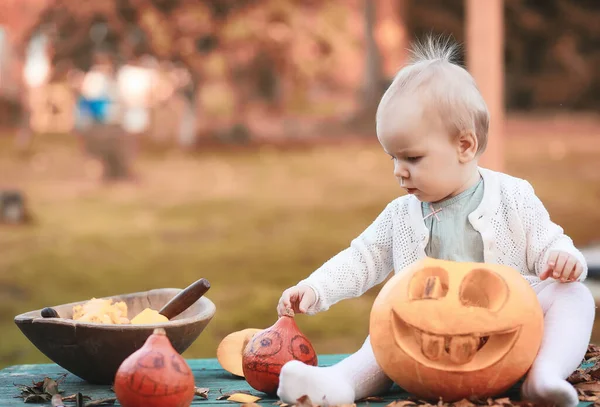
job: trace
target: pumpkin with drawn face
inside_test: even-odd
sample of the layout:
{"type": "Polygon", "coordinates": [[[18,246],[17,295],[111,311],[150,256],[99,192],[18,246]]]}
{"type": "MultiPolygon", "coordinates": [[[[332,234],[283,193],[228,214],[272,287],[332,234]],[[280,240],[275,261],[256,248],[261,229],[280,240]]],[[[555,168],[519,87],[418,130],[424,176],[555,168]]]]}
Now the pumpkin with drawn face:
{"type": "Polygon", "coordinates": [[[540,347],[543,330],[543,313],[534,291],[527,282],[516,270],[503,265],[446,261],[427,258],[410,266],[390,279],[381,290],[372,307],[370,318],[371,343],[377,361],[386,374],[403,389],[423,399],[437,401],[441,397],[446,403],[472,397],[491,397],[505,392],[525,375],[532,364],[540,347]]]}
{"type": "Polygon", "coordinates": [[[293,311],[287,310],[285,314],[280,317],[275,324],[254,335],[244,348],[242,358],[242,366],[244,376],[249,385],[255,389],[268,394],[275,394],[278,390],[280,373],[284,364],[292,360],[296,360],[308,365],[316,366],[318,362],[317,354],[309,340],[299,329],[294,319],[293,311]]]}
{"type": "Polygon", "coordinates": [[[176,352],[168,338],[164,329],[158,327],[148,338],[143,346],[123,361],[115,375],[114,390],[118,400],[123,407],[186,407],[190,406],[195,394],[195,382],[193,374],[189,366],[181,355],[176,352]]]}

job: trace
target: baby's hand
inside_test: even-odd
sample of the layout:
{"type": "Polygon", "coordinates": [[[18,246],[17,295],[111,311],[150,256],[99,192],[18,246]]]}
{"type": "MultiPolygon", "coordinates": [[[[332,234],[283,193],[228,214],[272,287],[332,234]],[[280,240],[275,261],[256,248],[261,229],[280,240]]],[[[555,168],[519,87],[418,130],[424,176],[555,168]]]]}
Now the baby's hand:
{"type": "Polygon", "coordinates": [[[295,313],[305,313],[307,309],[314,305],[316,301],[316,296],[312,288],[306,285],[297,285],[287,289],[283,292],[278,304],[277,309],[278,315],[280,316],[284,315],[286,309],[292,308],[295,313]]]}
{"type": "Polygon", "coordinates": [[[547,263],[547,269],[540,274],[540,279],[544,280],[551,277],[562,282],[569,282],[577,280],[583,271],[582,265],[576,257],[568,253],[560,251],[555,251],[550,254],[547,263]]]}

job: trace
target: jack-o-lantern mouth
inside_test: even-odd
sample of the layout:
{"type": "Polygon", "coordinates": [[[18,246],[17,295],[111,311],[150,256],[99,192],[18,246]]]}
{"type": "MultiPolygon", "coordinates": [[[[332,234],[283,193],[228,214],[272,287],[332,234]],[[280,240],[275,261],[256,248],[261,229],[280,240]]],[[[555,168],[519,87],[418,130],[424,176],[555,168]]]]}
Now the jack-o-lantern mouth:
{"type": "Polygon", "coordinates": [[[131,390],[136,393],[142,396],[154,397],[161,396],[169,396],[185,392],[189,386],[185,385],[169,385],[156,381],[149,376],[143,373],[134,373],[129,375],[128,381],[131,390]]]}
{"type": "Polygon", "coordinates": [[[282,364],[263,361],[253,361],[246,364],[245,367],[248,371],[253,371],[264,374],[271,375],[279,376],[281,370],[283,366],[282,364]]]}
{"type": "Polygon", "coordinates": [[[512,349],[519,335],[520,327],[499,331],[492,332],[455,335],[443,335],[427,332],[414,326],[410,325],[392,311],[393,316],[392,321],[395,343],[415,360],[424,365],[442,370],[467,371],[485,368],[494,364],[500,360],[512,349]]]}

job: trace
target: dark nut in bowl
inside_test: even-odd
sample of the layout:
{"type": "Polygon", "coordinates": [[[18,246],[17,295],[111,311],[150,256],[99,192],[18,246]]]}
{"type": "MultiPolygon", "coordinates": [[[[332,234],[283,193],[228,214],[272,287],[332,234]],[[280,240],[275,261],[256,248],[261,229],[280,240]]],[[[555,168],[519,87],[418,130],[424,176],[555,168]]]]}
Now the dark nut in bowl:
{"type": "MultiPolygon", "coordinates": [[[[206,297],[201,297],[186,310],[168,322],[136,325],[128,324],[106,324],[83,322],[72,319],[74,305],[84,305],[85,301],[53,306],[60,318],[44,318],[41,314],[41,309],[18,315],[13,320],[27,338],[44,354],[55,363],[91,384],[112,384],[117,370],[121,363],[131,354],[142,347],[155,328],[160,327],[164,328],[170,341],[178,353],[183,353],[198,337],[212,319],[216,311],[215,304],[206,297]]],[[[128,305],[128,319],[132,318],[146,308],[158,310],[182,290],[174,288],[163,288],[154,290],[108,297],[114,302],[123,301],[128,305]]]]}

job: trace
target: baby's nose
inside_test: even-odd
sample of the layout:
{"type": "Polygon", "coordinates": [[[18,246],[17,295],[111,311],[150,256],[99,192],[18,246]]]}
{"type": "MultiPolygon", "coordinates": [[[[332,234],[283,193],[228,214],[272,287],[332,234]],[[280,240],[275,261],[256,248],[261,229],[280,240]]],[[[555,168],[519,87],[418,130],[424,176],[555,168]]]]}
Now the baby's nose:
{"type": "Polygon", "coordinates": [[[400,178],[409,178],[410,175],[406,167],[401,164],[396,162],[394,168],[394,173],[395,177],[400,178]]]}

